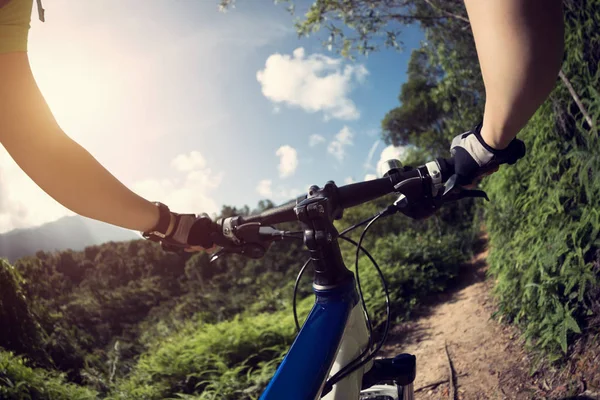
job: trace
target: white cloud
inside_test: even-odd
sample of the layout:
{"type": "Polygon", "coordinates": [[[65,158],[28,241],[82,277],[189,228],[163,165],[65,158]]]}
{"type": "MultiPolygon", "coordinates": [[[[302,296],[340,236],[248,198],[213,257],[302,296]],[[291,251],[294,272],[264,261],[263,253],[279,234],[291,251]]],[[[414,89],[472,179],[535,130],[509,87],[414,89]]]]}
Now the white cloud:
{"type": "Polygon", "coordinates": [[[354,102],[348,97],[354,82],[363,83],[368,73],[367,69],[362,65],[343,65],[342,59],[334,59],[318,53],[306,56],[303,48],[297,48],[291,56],[276,53],[268,57],[264,69],[258,71],[256,77],[261,86],[263,95],[273,102],[301,108],[308,112],[315,112],[322,111],[326,118],[335,118],[345,120],[353,120],[359,118],[360,114],[354,102]]]}
{"type": "Polygon", "coordinates": [[[372,180],[377,179],[377,175],[373,174],[369,174],[371,173],[367,174],[366,174],[364,178],[364,181],[372,180]]]}
{"type": "Polygon", "coordinates": [[[155,179],[148,179],[136,182],[132,186],[132,190],[149,200],[157,200],[166,204],[174,211],[180,213],[198,213],[205,212],[210,214],[219,212],[218,204],[210,197],[210,192],[220,186],[223,176],[223,172],[217,173],[213,172],[211,168],[206,168],[206,163],[203,157],[199,152],[194,151],[187,154],[178,155],[170,164],[183,175],[175,178],[155,179]]]}
{"type": "Polygon", "coordinates": [[[177,171],[184,172],[192,171],[192,170],[204,168],[206,164],[205,160],[201,153],[197,151],[193,151],[188,154],[179,154],[176,158],[172,160],[171,164],[177,171]]]}
{"type": "Polygon", "coordinates": [[[256,189],[257,193],[261,195],[262,197],[279,201],[285,201],[290,200],[297,197],[302,194],[308,191],[296,188],[290,188],[285,186],[273,187],[273,182],[268,179],[263,179],[257,184],[256,189]]]}
{"type": "Polygon", "coordinates": [[[351,184],[355,182],[353,178],[351,177],[347,177],[344,179],[344,183],[347,184],[351,184]]]}
{"type": "Polygon", "coordinates": [[[276,152],[276,154],[280,159],[278,168],[280,177],[285,178],[293,175],[298,165],[298,158],[297,151],[292,147],[288,145],[284,145],[279,148],[276,152]]]}
{"type": "Polygon", "coordinates": [[[273,194],[272,187],[272,181],[268,179],[262,179],[258,184],[256,188],[257,193],[262,196],[266,198],[271,198],[273,194]]]}
{"type": "Polygon", "coordinates": [[[325,142],[326,140],[323,136],[316,134],[312,134],[309,138],[309,146],[312,147],[316,146],[321,143],[325,142]]]}
{"type": "Polygon", "coordinates": [[[302,194],[306,194],[307,191],[296,188],[278,187],[274,192],[273,197],[278,200],[281,201],[287,201],[296,198],[302,194]]]}
{"type": "Polygon", "coordinates": [[[388,145],[381,153],[380,158],[377,164],[377,173],[380,173],[381,169],[381,165],[386,161],[392,159],[397,159],[402,161],[406,155],[406,147],[400,146],[396,147],[392,145],[388,145]]]}
{"type": "Polygon", "coordinates": [[[345,154],[345,148],[353,144],[352,140],[353,138],[353,134],[347,126],[345,126],[335,135],[334,140],[329,143],[327,151],[335,157],[339,162],[343,161],[345,154]]]}

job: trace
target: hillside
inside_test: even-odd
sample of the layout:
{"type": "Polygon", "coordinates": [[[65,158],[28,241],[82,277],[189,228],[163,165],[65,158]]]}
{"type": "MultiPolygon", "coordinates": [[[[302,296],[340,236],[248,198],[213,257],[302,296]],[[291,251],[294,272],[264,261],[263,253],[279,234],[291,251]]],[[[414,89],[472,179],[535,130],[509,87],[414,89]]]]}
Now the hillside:
{"type": "Polygon", "coordinates": [[[140,238],[134,232],[80,216],[70,216],[33,228],[14,230],[0,235],[0,257],[5,258],[12,262],[23,256],[33,255],[38,251],[49,251],[70,249],[75,250],[82,250],[88,246],[96,245],[111,241],[126,241],[140,238]]]}

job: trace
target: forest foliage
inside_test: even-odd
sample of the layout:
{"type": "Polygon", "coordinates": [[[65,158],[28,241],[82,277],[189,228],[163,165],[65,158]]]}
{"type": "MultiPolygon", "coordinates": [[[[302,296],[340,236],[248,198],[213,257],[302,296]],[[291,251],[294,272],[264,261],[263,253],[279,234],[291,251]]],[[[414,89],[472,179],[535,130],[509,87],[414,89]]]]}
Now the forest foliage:
{"type": "MultiPolygon", "coordinates": [[[[299,241],[275,243],[263,259],[255,260],[232,256],[209,263],[208,254],[180,255],[163,252],[154,242],[132,241],[87,247],[83,252],[64,251],[55,253],[40,252],[34,257],[21,258],[12,266],[3,261],[1,265],[0,323],[14,328],[0,332],[0,342],[5,351],[0,351],[9,367],[0,370],[0,376],[21,389],[10,393],[13,398],[24,399],[39,396],[37,382],[47,376],[49,383],[68,381],[65,392],[117,399],[141,398],[160,399],[183,395],[225,399],[258,398],[296,335],[291,308],[292,290],[296,275],[308,255],[299,241]]],[[[404,319],[429,294],[443,290],[469,256],[475,231],[459,228],[457,219],[470,212],[467,205],[457,205],[422,223],[399,217],[375,225],[365,244],[377,259],[390,282],[394,319],[404,319]]],[[[361,262],[361,275],[368,307],[380,323],[384,311],[381,284],[371,265],[361,262]]],[[[339,227],[359,221],[381,209],[392,199],[388,198],[348,211],[339,227]]],[[[298,308],[301,320],[307,315],[313,302],[310,271],[302,281],[298,308]]],[[[224,207],[222,215],[249,214],[250,210],[224,207]]],[[[342,246],[347,265],[352,267],[354,251],[350,247],[342,246]]],[[[260,208],[271,207],[272,203],[263,202],[260,208]]]]}
{"type": "Polygon", "coordinates": [[[591,127],[567,87],[559,80],[550,97],[522,132],[520,136],[528,145],[528,156],[513,168],[504,168],[484,185],[492,200],[486,210],[486,222],[491,240],[490,264],[494,275],[498,280],[496,293],[500,301],[500,312],[523,327],[525,337],[557,358],[567,351],[574,338],[585,329],[591,334],[598,332],[600,317],[600,243],[598,235],[600,228],[600,147],[597,122],[600,115],[600,24],[600,1],[592,0],[581,2],[565,1],[566,51],[562,70],[581,99],[586,111],[596,123],[591,127]]]}

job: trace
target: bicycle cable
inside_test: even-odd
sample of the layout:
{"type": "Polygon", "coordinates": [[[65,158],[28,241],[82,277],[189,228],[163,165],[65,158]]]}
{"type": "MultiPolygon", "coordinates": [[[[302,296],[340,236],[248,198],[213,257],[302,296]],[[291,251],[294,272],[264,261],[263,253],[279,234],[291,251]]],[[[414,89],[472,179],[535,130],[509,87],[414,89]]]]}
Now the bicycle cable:
{"type": "MultiPolygon", "coordinates": [[[[322,393],[322,397],[332,390],[333,386],[353,372],[364,365],[374,357],[384,344],[388,334],[391,316],[390,301],[388,286],[384,276],[378,264],[372,256],[362,245],[362,243],[368,231],[373,224],[382,217],[389,215],[387,210],[362,221],[342,231],[338,237],[352,244],[356,247],[355,260],[355,268],[358,291],[369,332],[369,343],[362,353],[350,362],[327,380],[322,393]],[[377,271],[384,290],[386,305],[386,322],[383,337],[375,349],[369,355],[372,345],[372,326],[362,291],[358,267],[358,261],[360,254],[361,250],[369,259],[377,271]],[[358,243],[352,239],[343,235],[365,224],[367,225],[361,234],[360,238],[358,243]]],[[[298,273],[294,287],[293,300],[293,313],[297,331],[299,331],[300,327],[297,314],[296,300],[299,283],[307,267],[312,259],[308,259],[298,273]]]]}
{"type": "MultiPolygon", "coordinates": [[[[300,324],[298,321],[298,315],[296,307],[296,297],[300,280],[304,274],[304,272],[310,263],[310,257],[304,264],[298,273],[296,277],[296,281],[294,284],[294,296],[292,302],[292,308],[294,315],[294,321],[296,324],[296,332],[300,332],[300,324]]],[[[345,234],[354,230],[355,229],[360,227],[373,219],[377,216],[375,215],[371,217],[351,226],[347,228],[342,231],[339,236],[343,239],[348,240],[348,238],[344,237],[345,234]]],[[[350,239],[350,242],[356,246],[357,244],[354,240],[350,239]]],[[[295,234],[300,233],[304,233],[301,231],[299,232],[291,232],[295,234]]],[[[362,249],[365,254],[369,253],[364,249],[362,249]]]]}
{"type": "Polygon", "coordinates": [[[367,226],[361,235],[359,242],[356,246],[355,265],[355,271],[358,293],[359,291],[359,297],[365,318],[366,323],[368,331],[368,344],[361,354],[356,359],[352,361],[353,364],[356,360],[360,360],[372,348],[373,344],[373,329],[364,297],[360,280],[359,269],[359,253],[364,235],[369,226],[379,218],[377,215],[372,221],[367,224],[367,226]]]}
{"type": "MultiPolygon", "coordinates": [[[[296,306],[297,291],[300,281],[305,271],[311,260],[310,257],[300,270],[298,274],[294,285],[293,294],[293,314],[297,332],[300,332],[300,327],[297,314],[297,304],[296,306]]],[[[376,215],[371,217],[349,227],[342,231],[339,236],[343,239],[350,242],[356,246],[359,246],[356,242],[351,239],[347,238],[343,236],[353,230],[369,222],[378,216],[376,215]]],[[[363,248],[360,249],[373,261],[373,259],[367,251],[363,248]]],[[[368,320],[368,315],[363,300],[363,308],[368,320]]],[[[291,232],[295,234],[303,232],[291,232]]],[[[362,291],[361,293],[361,299],[362,297],[362,291]]]]}
{"type": "MultiPolygon", "coordinates": [[[[357,286],[359,294],[359,297],[365,318],[366,323],[368,331],[368,344],[364,351],[359,355],[358,359],[362,358],[368,350],[372,348],[373,342],[373,330],[371,321],[363,294],[361,285],[360,280],[358,264],[358,254],[360,249],[366,252],[359,244],[355,243],[357,251],[355,259],[355,270],[357,286]]],[[[352,226],[344,230],[339,236],[340,237],[348,241],[353,242],[351,239],[349,241],[344,235],[361,226],[365,224],[370,224],[376,220],[381,216],[381,212],[352,226]]]]}
{"type": "Polygon", "coordinates": [[[353,230],[370,222],[371,221],[379,215],[380,214],[377,214],[363,220],[362,221],[351,226],[342,231],[339,235],[340,237],[343,236],[353,230]]]}
{"type": "MultiPolygon", "coordinates": [[[[356,245],[356,253],[355,266],[358,267],[358,262],[359,254],[361,250],[366,254],[375,267],[378,273],[384,289],[386,302],[386,322],[383,336],[381,340],[374,351],[367,355],[370,348],[369,346],[357,357],[327,380],[322,393],[322,397],[331,391],[334,385],[357,369],[363,366],[374,357],[384,344],[388,334],[390,324],[391,314],[389,293],[387,283],[380,268],[377,263],[367,251],[362,248],[362,242],[369,228],[380,218],[384,216],[384,213],[378,215],[369,222],[362,233],[358,243],[348,238],[344,237],[342,238],[356,245]],[[367,358],[362,359],[366,354],[367,358]]],[[[357,275],[357,284],[359,284],[359,278],[357,275]]],[[[369,344],[373,340],[369,338],[369,344]]]]}
{"type": "Polygon", "coordinates": [[[297,332],[301,331],[300,330],[300,327],[297,314],[296,297],[297,299],[297,291],[301,278],[303,275],[305,270],[310,263],[311,262],[311,258],[309,258],[300,270],[298,274],[294,285],[293,296],[293,314],[297,332]]]}

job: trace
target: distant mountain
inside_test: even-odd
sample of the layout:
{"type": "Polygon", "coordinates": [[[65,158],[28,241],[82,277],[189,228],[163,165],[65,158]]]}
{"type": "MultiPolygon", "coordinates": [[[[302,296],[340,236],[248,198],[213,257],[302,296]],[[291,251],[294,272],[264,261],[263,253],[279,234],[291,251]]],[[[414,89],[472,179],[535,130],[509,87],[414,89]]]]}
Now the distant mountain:
{"type": "Polygon", "coordinates": [[[110,241],[126,241],[140,239],[140,236],[129,230],[79,216],[70,216],[33,228],[14,230],[0,235],[0,258],[7,258],[11,263],[24,256],[33,255],[39,250],[48,251],[71,249],[76,250],[82,250],[87,246],[100,244],[110,241]]]}

